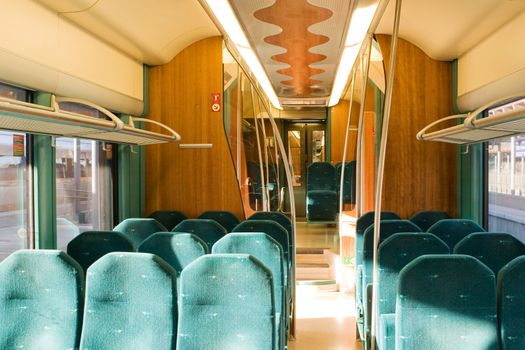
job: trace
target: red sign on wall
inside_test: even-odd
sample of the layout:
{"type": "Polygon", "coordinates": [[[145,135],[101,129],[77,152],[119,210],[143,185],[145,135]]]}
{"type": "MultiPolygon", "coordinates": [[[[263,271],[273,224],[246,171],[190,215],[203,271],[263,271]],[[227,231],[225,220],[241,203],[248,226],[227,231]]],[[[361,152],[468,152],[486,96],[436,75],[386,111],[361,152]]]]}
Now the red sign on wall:
{"type": "Polygon", "coordinates": [[[211,110],[214,112],[219,112],[221,109],[221,97],[220,93],[212,93],[211,96],[212,97],[211,110]]]}
{"type": "Polygon", "coordinates": [[[13,137],[13,156],[18,157],[24,157],[25,153],[25,143],[24,141],[25,137],[24,135],[20,135],[14,134],[13,137]]]}

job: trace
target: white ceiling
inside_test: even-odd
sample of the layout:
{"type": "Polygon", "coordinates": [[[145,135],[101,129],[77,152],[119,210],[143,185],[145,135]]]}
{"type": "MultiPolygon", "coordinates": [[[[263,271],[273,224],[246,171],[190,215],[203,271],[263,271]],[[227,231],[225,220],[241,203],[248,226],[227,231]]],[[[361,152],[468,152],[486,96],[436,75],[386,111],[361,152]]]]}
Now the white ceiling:
{"type": "MultiPolygon", "coordinates": [[[[400,27],[400,36],[418,46],[431,57],[438,60],[452,60],[459,57],[525,9],[525,0],[403,0],[400,27]]],[[[393,19],[395,0],[390,0],[388,7],[375,33],[392,34],[393,19]]]]}
{"type": "Polygon", "coordinates": [[[155,65],[167,63],[183,49],[192,43],[204,38],[220,34],[197,0],[34,0],[61,14],[81,27],[141,62],[150,65],[155,65]]]}

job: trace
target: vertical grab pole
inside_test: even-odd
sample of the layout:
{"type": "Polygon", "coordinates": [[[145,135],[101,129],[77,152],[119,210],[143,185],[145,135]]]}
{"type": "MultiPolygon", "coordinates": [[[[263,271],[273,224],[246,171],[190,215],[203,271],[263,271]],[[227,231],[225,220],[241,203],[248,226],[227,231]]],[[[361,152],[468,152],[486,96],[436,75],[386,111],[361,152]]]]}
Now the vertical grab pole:
{"type": "Polygon", "coordinates": [[[366,39],[367,51],[365,52],[366,58],[366,62],[362,59],[363,72],[362,93],[361,103],[359,115],[357,140],[356,155],[356,203],[355,207],[356,211],[356,218],[358,218],[362,215],[364,198],[363,193],[364,184],[363,167],[362,165],[363,161],[362,152],[363,148],[364,126],[364,119],[365,105],[369,67],[373,34],[368,34],[366,39]]]}
{"type": "Polygon", "coordinates": [[[396,0],[394,24],[391,46],[389,68],[387,84],[385,94],[385,102],[382,126],[382,131],[377,175],[376,188],[374,226],[373,277],[372,300],[371,323],[371,349],[376,350],[376,340],[377,321],[376,317],[377,299],[377,292],[375,286],[377,279],[377,253],[380,237],[380,217],[382,202],[383,179],[385,162],[389,123],[391,108],[395,66],[396,62],[399,27],[402,0],[396,0]]]}
{"type": "MultiPolygon", "coordinates": [[[[339,214],[340,228],[342,221],[343,204],[344,190],[344,176],[346,160],[347,155],[347,151],[349,132],[351,121],[352,106],[353,104],[354,88],[356,76],[357,68],[356,68],[353,73],[350,89],[351,89],[350,95],[349,106],[346,129],[344,146],[343,149],[342,163],[341,172],[340,183],[339,210],[340,216],[339,214]]],[[[340,240],[340,244],[342,244],[342,240],[340,240]]]]}
{"type": "MultiPolygon", "coordinates": [[[[258,153],[260,165],[260,169],[261,183],[262,188],[261,188],[263,207],[263,211],[268,211],[267,207],[266,188],[266,183],[264,173],[263,165],[263,161],[261,147],[259,132],[258,123],[258,118],[257,114],[255,110],[255,96],[253,91],[253,87],[250,89],[252,98],[252,107],[254,116],[254,120],[256,132],[256,137],[258,149],[258,153]]],[[[255,190],[257,196],[257,188],[255,190]]]]}

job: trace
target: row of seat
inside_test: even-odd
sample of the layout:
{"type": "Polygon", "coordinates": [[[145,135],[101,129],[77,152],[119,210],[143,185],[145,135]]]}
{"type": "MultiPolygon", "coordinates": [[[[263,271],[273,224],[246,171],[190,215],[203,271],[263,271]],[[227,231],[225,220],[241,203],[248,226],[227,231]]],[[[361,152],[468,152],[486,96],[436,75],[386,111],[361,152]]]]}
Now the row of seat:
{"type": "Polygon", "coordinates": [[[514,350],[525,348],[525,336],[522,331],[525,320],[525,256],[519,256],[504,266],[497,276],[488,268],[476,258],[466,255],[422,255],[409,262],[399,273],[395,303],[395,314],[381,315],[378,336],[380,350],[430,349],[495,350],[499,349],[514,350]]]}
{"type": "MultiPolygon", "coordinates": [[[[326,221],[331,222],[335,221],[339,210],[339,197],[341,192],[340,183],[343,164],[338,162],[335,166],[328,162],[317,162],[310,165],[307,169],[307,173],[306,212],[308,221],[326,221]]],[[[344,168],[343,189],[343,203],[355,204],[355,161],[350,162],[345,162],[344,168]]]]}
{"type": "MultiPolygon", "coordinates": [[[[376,317],[378,326],[378,348],[384,350],[394,349],[395,340],[393,331],[396,317],[396,296],[399,292],[398,280],[401,275],[401,271],[416,258],[432,254],[447,254],[451,252],[458,256],[472,256],[494,275],[498,275],[502,268],[511,261],[525,254],[525,245],[509,234],[495,233],[472,233],[459,242],[452,252],[443,240],[430,233],[397,233],[386,239],[379,247],[378,254],[378,275],[375,284],[377,295],[376,317]]],[[[436,293],[444,293],[443,289],[449,290],[454,288],[454,282],[442,285],[436,293]]],[[[460,265],[455,271],[461,274],[463,270],[460,265]]],[[[480,288],[476,283],[471,283],[471,288],[480,288]]],[[[438,270],[435,276],[442,273],[438,270]]],[[[428,293],[424,289],[421,293],[428,293]]]]}
{"type": "MultiPolygon", "coordinates": [[[[356,220],[355,259],[356,279],[355,284],[357,325],[358,324],[359,337],[367,343],[370,332],[370,304],[367,300],[366,295],[371,292],[371,287],[367,287],[372,281],[373,246],[374,225],[375,212],[367,212],[356,220]],[[364,244],[365,236],[366,231],[367,242],[364,244]],[[364,257],[366,253],[366,263],[364,263],[364,257]]],[[[419,232],[428,230],[429,227],[441,220],[445,220],[451,218],[446,212],[430,211],[425,211],[416,213],[408,220],[402,220],[396,213],[385,211],[380,213],[380,220],[392,222],[380,226],[381,238],[383,240],[395,233],[402,232],[419,232]]]]}
{"type": "Polygon", "coordinates": [[[202,256],[187,266],[181,274],[180,290],[177,294],[176,274],[172,267],[156,255],[143,253],[110,253],[97,260],[87,271],[84,296],[84,279],[80,266],[64,252],[47,250],[22,250],[12,254],[0,264],[0,349],[91,349],[219,349],[284,349],[277,336],[276,310],[273,281],[276,276],[257,259],[247,254],[219,254],[202,256]]]}
{"type": "MultiPolygon", "coordinates": [[[[189,219],[183,212],[174,210],[159,210],[151,213],[148,217],[156,220],[164,226],[166,231],[171,231],[181,222],[187,219],[189,219]]],[[[233,213],[226,211],[205,211],[195,218],[198,219],[209,219],[214,220],[227,230],[227,232],[231,232],[232,229],[242,221],[233,213]]]]}
{"type": "MultiPolygon", "coordinates": [[[[487,265],[496,275],[501,267],[516,257],[525,254],[525,245],[509,234],[497,233],[485,233],[481,227],[469,220],[456,220],[444,219],[431,226],[427,231],[432,233],[421,233],[421,229],[408,220],[382,220],[380,230],[380,244],[378,252],[378,279],[375,283],[377,290],[377,299],[376,316],[378,320],[378,344],[380,349],[394,349],[393,324],[395,313],[395,301],[397,276],[401,268],[418,256],[428,254],[445,254],[452,253],[470,255],[487,265]]],[[[363,239],[362,258],[362,263],[358,271],[358,278],[356,282],[356,294],[360,294],[361,299],[356,299],[356,305],[360,303],[361,323],[365,344],[369,345],[371,309],[373,242],[373,224],[365,230],[363,239]]],[[[382,217],[392,218],[397,216],[392,213],[384,213],[382,217]]],[[[431,213],[430,217],[439,218],[443,214],[431,213]]],[[[368,220],[374,216],[370,212],[368,220]]]]}

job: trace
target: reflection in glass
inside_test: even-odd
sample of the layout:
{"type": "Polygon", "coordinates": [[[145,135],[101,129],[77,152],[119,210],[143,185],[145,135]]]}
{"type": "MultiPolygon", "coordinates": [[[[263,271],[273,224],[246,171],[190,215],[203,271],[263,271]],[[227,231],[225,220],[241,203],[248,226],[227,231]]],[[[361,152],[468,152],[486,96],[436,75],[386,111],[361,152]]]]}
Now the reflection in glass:
{"type": "Polygon", "coordinates": [[[288,153],[291,165],[293,176],[293,186],[302,186],[301,169],[301,134],[299,130],[288,131],[288,153]]]}
{"type": "Polygon", "coordinates": [[[312,143],[311,141],[312,149],[312,163],[319,162],[324,162],[325,160],[325,131],[323,130],[313,130],[312,133],[312,143]]]}
{"type": "Polygon", "coordinates": [[[0,131],[0,248],[0,262],[4,259],[12,252],[18,249],[27,248],[29,243],[28,228],[28,174],[27,157],[25,153],[26,147],[26,135],[22,134],[0,131]]]}
{"type": "Polygon", "coordinates": [[[106,145],[106,150],[102,149],[101,143],[94,141],[72,138],[56,138],[56,201],[57,223],[57,248],[65,250],[69,241],[81,232],[92,230],[107,230],[112,228],[112,178],[111,173],[112,151],[111,145],[106,145]]]}

